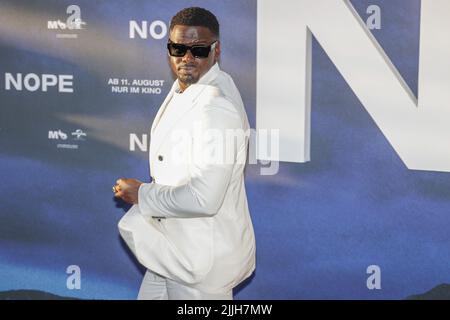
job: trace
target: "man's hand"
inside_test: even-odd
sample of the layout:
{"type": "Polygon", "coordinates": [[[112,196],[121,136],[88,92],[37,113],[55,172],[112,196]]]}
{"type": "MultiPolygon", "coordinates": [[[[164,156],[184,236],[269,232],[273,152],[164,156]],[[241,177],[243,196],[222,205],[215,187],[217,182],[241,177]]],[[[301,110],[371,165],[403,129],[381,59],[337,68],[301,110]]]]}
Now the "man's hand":
{"type": "Polygon", "coordinates": [[[138,204],[138,192],[140,185],[144,182],[134,179],[125,178],[121,178],[116,181],[116,185],[114,186],[115,192],[114,196],[120,198],[124,201],[130,204],[138,204]]]}

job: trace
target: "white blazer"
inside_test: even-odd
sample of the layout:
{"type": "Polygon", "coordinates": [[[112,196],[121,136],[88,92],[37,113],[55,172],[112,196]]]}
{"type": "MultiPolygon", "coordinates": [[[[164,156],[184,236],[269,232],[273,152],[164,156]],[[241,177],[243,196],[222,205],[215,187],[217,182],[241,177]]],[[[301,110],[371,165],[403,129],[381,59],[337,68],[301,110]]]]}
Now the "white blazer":
{"type": "Polygon", "coordinates": [[[179,106],[179,113],[169,121],[159,121],[178,84],[177,80],[157,113],[152,125],[149,158],[152,182],[143,184],[139,189],[138,204],[133,206],[119,222],[120,234],[139,261],[147,268],[160,275],[209,293],[223,293],[228,292],[251,274],[255,267],[255,238],[248,207],[244,181],[244,169],[248,150],[249,124],[240,94],[231,77],[215,64],[197,83],[189,86],[182,95],[186,102],[179,106]],[[246,134],[230,134],[241,131],[246,134]]]}

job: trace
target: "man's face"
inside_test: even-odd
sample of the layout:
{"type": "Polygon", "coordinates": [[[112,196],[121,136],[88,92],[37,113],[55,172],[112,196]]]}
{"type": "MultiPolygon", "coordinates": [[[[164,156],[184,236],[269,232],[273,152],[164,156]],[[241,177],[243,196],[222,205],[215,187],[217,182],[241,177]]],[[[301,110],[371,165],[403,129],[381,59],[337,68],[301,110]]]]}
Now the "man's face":
{"type": "MultiPolygon", "coordinates": [[[[195,58],[189,49],[183,57],[176,57],[170,56],[170,65],[172,70],[176,75],[179,81],[180,86],[183,91],[190,85],[197,82],[215,63],[218,59],[220,55],[220,43],[216,42],[214,50],[211,50],[207,58],[195,58]]],[[[215,41],[216,39],[212,33],[208,28],[201,26],[193,26],[175,25],[170,33],[170,41],[174,43],[188,45],[186,46],[199,45],[209,45],[215,41]]]]}

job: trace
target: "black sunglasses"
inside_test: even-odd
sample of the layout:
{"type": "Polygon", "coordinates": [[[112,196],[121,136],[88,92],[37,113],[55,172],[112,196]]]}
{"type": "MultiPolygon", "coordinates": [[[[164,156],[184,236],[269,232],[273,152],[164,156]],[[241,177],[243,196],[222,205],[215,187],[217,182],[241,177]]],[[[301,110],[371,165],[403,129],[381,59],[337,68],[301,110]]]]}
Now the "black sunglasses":
{"type": "Polygon", "coordinates": [[[216,41],[218,40],[215,41],[209,45],[200,45],[186,46],[188,45],[174,43],[169,41],[167,44],[168,51],[170,55],[170,56],[177,57],[182,57],[187,53],[188,49],[194,57],[197,58],[207,58],[213,46],[215,46],[216,41]]]}

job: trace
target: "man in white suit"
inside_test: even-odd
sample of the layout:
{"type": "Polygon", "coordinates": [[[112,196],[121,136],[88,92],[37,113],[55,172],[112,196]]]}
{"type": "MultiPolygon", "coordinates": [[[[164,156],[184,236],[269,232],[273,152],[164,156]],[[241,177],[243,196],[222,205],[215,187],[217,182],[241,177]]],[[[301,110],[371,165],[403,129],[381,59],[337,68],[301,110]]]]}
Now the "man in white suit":
{"type": "Polygon", "coordinates": [[[248,151],[249,124],[240,94],[231,77],[220,69],[218,63],[221,50],[219,38],[219,24],[215,16],[205,9],[194,7],[181,10],[171,19],[169,40],[167,46],[171,69],[177,78],[153,121],[149,155],[151,182],[147,184],[134,179],[120,178],[113,188],[116,196],[133,205],[119,223],[120,234],[137,258],[147,269],[137,299],[232,299],[232,289],[252,274],[255,267],[255,239],[247,202],[244,180],[244,169],[248,151]]]}

